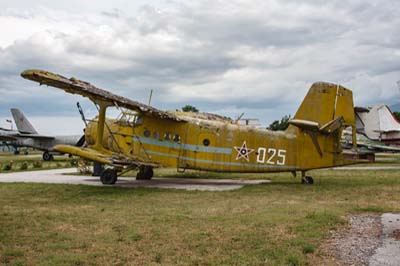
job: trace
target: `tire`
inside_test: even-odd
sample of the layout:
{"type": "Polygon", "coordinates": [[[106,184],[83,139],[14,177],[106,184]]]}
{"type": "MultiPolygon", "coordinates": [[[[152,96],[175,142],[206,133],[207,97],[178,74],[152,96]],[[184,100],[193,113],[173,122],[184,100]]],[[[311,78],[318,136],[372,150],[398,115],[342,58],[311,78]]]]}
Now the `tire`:
{"type": "Polygon", "coordinates": [[[313,178],[310,176],[306,176],[305,179],[305,184],[307,184],[312,185],[314,182],[313,178]]]}
{"type": "Polygon", "coordinates": [[[153,168],[149,166],[142,166],[139,168],[139,172],[137,174],[136,179],[139,180],[151,180],[154,174],[153,168]]]}
{"type": "Polygon", "coordinates": [[[108,185],[112,185],[116,183],[117,179],[117,172],[113,169],[107,169],[101,174],[100,178],[100,182],[101,180],[102,184],[108,185]]]}
{"type": "Polygon", "coordinates": [[[14,153],[14,155],[19,155],[20,153],[20,151],[19,150],[15,150],[14,153]]]}
{"type": "Polygon", "coordinates": [[[42,157],[44,161],[49,161],[53,160],[53,156],[47,152],[44,152],[42,157]]]}

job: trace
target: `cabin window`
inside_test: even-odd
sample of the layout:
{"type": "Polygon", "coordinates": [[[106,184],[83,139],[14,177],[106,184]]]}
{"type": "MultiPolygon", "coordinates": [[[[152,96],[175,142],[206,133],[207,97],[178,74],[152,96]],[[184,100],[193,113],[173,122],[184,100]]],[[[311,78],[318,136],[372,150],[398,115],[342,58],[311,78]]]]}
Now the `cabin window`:
{"type": "Polygon", "coordinates": [[[203,145],[205,146],[209,146],[210,144],[210,140],[206,138],[206,139],[203,140],[203,145]]]}
{"type": "Polygon", "coordinates": [[[164,138],[166,140],[170,140],[171,138],[170,133],[165,133],[164,138]]]}
{"type": "Polygon", "coordinates": [[[141,116],[138,114],[130,112],[123,112],[117,117],[117,121],[116,123],[122,126],[137,126],[142,124],[143,122],[143,116],[141,116]]]}
{"type": "Polygon", "coordinates": [[[154,139],[159,139],[160,135],[158,131],[155,131],[153,134],[154,139]]]}
{"type": "Polygon", "coordinates": [[[175,134],[173,140],[175,142],[179,142],[180,140],[181,139],[179,134],[175,134]]]}
{"type": "Polygon", "coordinates": [[[151,132],[150,131],[146,129],[144,132],[144,136],[146,137],[150,137],[151,136],[151,132]]]}

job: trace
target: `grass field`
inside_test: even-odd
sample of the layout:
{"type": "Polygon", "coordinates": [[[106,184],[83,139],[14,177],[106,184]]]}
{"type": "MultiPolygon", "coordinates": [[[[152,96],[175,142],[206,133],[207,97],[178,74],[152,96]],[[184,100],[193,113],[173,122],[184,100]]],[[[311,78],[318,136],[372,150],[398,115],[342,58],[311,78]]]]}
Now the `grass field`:
{"type": "MultiPolygon", "coordinates": [[[[247,186],[239,190],[223,192],[204,192],[163,189],[101,187],[66,185],[24,184],[0,184],[0,264],[11,265],[324,265],[328,256],[319,249],[320,244],[334,231],[347,226],[346,216],[351,213],[370,212],[400,212],[400,171],[354,171],[318,170],[310,173],[314,176],[315,186],[302,185],[289,174],[229,175],[211,173],[209,177],[248,178],[267,178],[273,181],[269,184],[247,186]]],[[[158,175],[171,176],[172,170],[159,170],[158,175]]],[[[192,178],[195,174],[185,174],[192,178]]],[[[208,177],[202,172],[201,177],[208,177]]]]}

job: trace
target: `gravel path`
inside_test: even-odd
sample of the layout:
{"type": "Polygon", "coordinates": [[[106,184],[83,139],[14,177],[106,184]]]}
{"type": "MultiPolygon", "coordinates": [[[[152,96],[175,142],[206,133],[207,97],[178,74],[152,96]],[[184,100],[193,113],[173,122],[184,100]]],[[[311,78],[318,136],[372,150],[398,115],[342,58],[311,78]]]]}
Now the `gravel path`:
{"type": "Polygon", "coordinates": [[[359,215],[354,215],[349,217],[350,225],[349,229],[344,231],[335,233],[333,236],[323,248],[325,252],[329,254],[335,259],[336,265],[340,265],[349,266],[347,265],[357,266],[368,265],[370,258],[381,243],[380,234],[381,236],[381,218],[379,215],[369,214],[361,214],[359,215]]]}

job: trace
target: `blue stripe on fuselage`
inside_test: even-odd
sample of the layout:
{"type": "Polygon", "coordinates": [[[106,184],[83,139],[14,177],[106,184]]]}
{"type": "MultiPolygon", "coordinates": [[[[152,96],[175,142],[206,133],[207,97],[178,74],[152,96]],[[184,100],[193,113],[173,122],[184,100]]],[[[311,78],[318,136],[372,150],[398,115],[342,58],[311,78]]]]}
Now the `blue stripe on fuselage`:
{"type": "Polygon", "coordinates": [[[195,145],[189,144],[182,144],[174,142],[168,141],[161,141],[157,139],[153,139],[151,138],[134,136],[132,141],[139,142],[145,144],[147,144],[159,146],[179,150],[181,149],[191,151],[202,152],[215,153],[231,155],[232,153],[232,149],[230,148],[210,147],[206,146],[195,145]]]}

